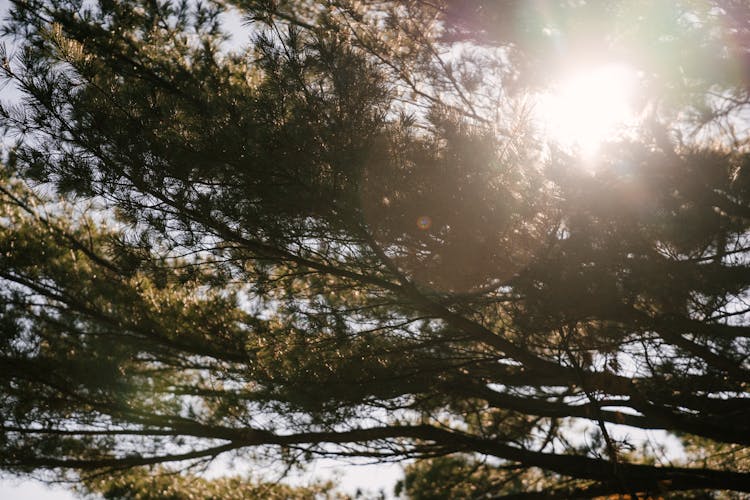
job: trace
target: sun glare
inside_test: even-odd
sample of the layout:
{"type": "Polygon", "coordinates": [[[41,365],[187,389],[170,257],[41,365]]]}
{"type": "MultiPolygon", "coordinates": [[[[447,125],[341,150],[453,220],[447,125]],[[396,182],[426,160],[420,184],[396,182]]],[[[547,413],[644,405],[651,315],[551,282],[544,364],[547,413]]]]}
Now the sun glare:
{"type": "Polygon", "coordinates": [[[636,72],[626,65],[616,64],[609,64],[591,69],[572,73],[555,87],[540,97],[536,107],[537,118],[543,131],[551,140],[568,149],[575,149],[586,156],[594,155],[602,143],[621,136],[634,123],[636,118],[632,103],[636,84],[636,72]]]}

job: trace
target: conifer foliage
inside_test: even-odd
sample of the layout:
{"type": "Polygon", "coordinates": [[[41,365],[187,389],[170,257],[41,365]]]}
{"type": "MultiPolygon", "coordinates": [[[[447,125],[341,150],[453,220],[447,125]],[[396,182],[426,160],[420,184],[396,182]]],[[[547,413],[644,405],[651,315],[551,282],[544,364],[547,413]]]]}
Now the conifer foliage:
{"type": "Polygon", "coordinates": [[[131,469],[140,482],[145,471],[204,464],[218,458],[305,462],[321,456],[389,461],[414,458],[399,489],[415,498],[543,494],[556,498],[750,492],[750,363],[750,157],[746,135],[750,85],[750,8],[743,1],[615,2],[240,0],[208,2],[149,0],[14,0],[5,27],[3,78],[22,97],[4,102],[0,114],[5,133],[0,204],[0,468],[19,474],[45,471],[115,488],[127,483],[95,481],[131,469]],[[557,70],[578,47],[592,44],[637,66],[644,95],[638,130],[608,140],[594,160],[553,144],[538,130],[530,102],[552,84],[557,70]],[[669,461],[640,437],[678,435],[686,446],[682,458],[669,461]],[[245,23],[231,33],[232,17],[245,23]]]}

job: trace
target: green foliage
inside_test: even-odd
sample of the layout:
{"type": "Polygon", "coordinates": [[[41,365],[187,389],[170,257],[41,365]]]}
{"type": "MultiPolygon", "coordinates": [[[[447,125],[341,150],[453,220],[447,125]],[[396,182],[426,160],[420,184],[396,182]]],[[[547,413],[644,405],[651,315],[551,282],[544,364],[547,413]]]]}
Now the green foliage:
{"type": "Polygon", "coordinates": [[[245,500],[258,499],[281,500],[301,500],[314,498],[323,500],[344,499],[345,497],[331,493],[332,484],[326,483],[303,487],[293,487],[276,483],[262,483],[237,477],[223,477],[209,480],[201,477],[187,475],[163,469],[154,470],[136,469],[126,474],[104,479],[95,479],[86,483],[85,487],[88,492],[95,493],[108,500],[177,500],[192,499],[215,500],[245,500]]]}
{"type": "Polygon", "coordinates": [[[482,498],[494,495],[518,493],[551,483],[551,478],[546,478],[532,470],[513,467],[498,467],[463,455],[453,455],[418,461],[405,467],[405,478],[396,485],[395,495],[403,495],[414,500],[433,500],[453,498],[482,498]]]}
{"type": "Polygon", "coordinates": [[[562,499],[750,490],[747,467],[750,312],[750,165],[747,134],[740,130],[750,105],[746,73],[750,13],[743,2],[686,0],[665,5],[639,2],[330,1],[220,2],[18,0],[4,29],[15,44],[1,71],[24,97],[0,108],[6,143],[0,198],[0,468],[16,473],[52,471],[112,498],[334,496],[329,484],[297,489],[236,478],[205,480],[194,470],[221,455],[300,464],[323,456],[410,460],[400,491],[413,498],[546,495],[562,499]],[[542,135],[529,105],[583,46],[598,47],[588,62],[619,58],[636,68],[643,92],[637,131],[608,139],[593,160],[542,135]],[[637,443],[622,427],[683,435],[687,453],[682,463],[668,461],[637,443]],[[226,19],[241,13],[247,24],[241,48],[228,49],[226,19]]]}

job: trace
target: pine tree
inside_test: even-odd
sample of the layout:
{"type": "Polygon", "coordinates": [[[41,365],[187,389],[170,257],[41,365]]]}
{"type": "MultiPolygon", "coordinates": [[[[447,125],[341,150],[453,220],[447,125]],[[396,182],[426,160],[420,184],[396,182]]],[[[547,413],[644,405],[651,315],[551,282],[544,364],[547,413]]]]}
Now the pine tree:
{"type": "Polygon", "coordinates": [[[486,494],[529,498],[537,492],[560,498],[729,490],[750,492],[747,455],[750,433],[748,395],[750,168],[744,117],[750,100],[746,56],[750,43],[750,9],[741,1],[687,1],[651,6],[623,2],[347,1],[255,1],[216,2],[16,0],[5,28],[14,43],[3,53],[5,77],[24,97],[1,108],[7,144],[0,188],[0,468],[16,473],[50,472],[87,481],[134,469],[121,485],[150,467],[177,462],[180,468],[251,453],[260,461],[307,462],[320,456],[377,460],[414,459],[401,488],[416,498],[486,494]],[[602,150],[593,174],[576,152],[550,145],[535,127],[528,99],[551,83],[563,41],[567,50],[596,41],[605,54],[640,58],[641,80],[650,95],[638,133],[612,139],[602,150]],[[667,431],[684,439],[689,453],[682,463],[665,463],[654,450],[636,446],[619,428],[667,431]],[[247,26],[240,48],[228,49],[226,19],[241,14],[247,26]],[[446,480],[423,491],[430,476],[446,480]]]}

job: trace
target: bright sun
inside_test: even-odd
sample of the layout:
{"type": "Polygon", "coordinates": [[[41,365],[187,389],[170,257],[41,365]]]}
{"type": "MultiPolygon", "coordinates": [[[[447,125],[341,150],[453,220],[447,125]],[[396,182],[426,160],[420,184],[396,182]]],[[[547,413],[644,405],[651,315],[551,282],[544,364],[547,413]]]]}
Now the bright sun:
{"type": "Polygon", "coordinates": [[[576,149],[586,156],[594,155],[602,143],[621,134],[630,126],[634,125],[636,118],[632,103],[638,74],[628,66],[620,64],[608,64],[587,70],[572,73],[555,87],[540,97],[536,107],[536,115],[541,127],[549,138],[565,148],[576,149]]]}

